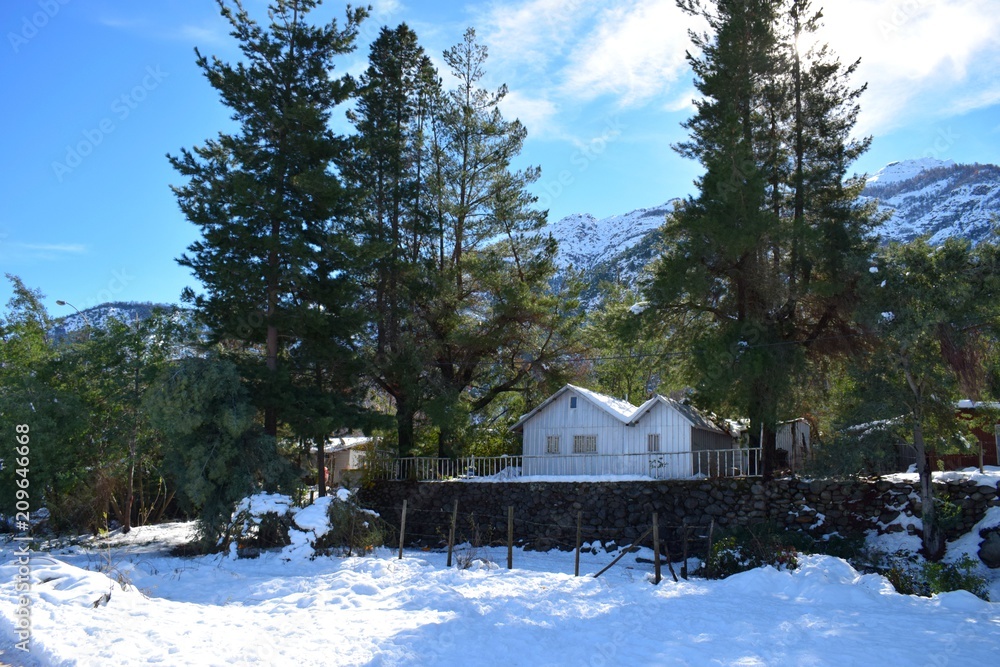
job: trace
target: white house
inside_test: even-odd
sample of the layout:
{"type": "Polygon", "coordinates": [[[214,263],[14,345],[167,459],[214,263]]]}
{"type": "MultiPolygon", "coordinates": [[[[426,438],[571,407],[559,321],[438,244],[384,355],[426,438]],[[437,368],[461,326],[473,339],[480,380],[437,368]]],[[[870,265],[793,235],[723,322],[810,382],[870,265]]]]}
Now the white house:
{"type": "MultiPolygon", "coordinates": [[[[324,447],[325,463],[327,470],[327,486],[334,488],[340,486],[343,480],[351,484],[357,481],[351,477],[359,475],[366,458],[374,448],[373,439],[367,436],[339,436],[328,439],[324,447]]],[[[317,453],[317,449],[314,445],[309,451],[314,458],[317,453]]]]}
{"type": "Polygon", "coordinates": [[[638,475],[659,478],[683,478],[699,475],[713,476],[744,472],[747,465],[746,456],[736,447],[733,437],[691,407],[662,396],[656,396],[639,406],[572,385],[566,385],[517,422],[511,429],[523,435],[522,475],[638,475]]]}

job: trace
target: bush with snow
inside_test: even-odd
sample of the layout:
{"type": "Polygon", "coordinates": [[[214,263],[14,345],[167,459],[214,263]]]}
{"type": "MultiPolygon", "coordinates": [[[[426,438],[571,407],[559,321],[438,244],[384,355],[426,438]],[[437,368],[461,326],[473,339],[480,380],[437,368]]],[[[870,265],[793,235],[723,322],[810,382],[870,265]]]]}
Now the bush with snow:
{"type": "Polygon", "coordinates": [[[295,507],[292,499],[286,495],[261,493],[245,498],[238,503],[226,532],[226,536],[220,546],[236,557],[255,557],[265,550],[280,550],[282,559],[290,560],[311,559],[319,555],[337,554],[346,556],[367,554],[386,543],[393,531],[374,511],[358,506],[349,490],[341,489],[336,495],[321,497],[306,507],[295,507]]]}
{"type": "Polygon", "coordinates": [[[376,512],[359,506],[352,493],[345,489],[340,489],[330,504],[328,510],[329,529],[317,539],[314,545],[317,553],[338,554],[348,556],[370,554],[378,547],[388,544],[394,531],[376,512]]]}
{"type": "Polygon", "coordinates": [[[281,494],[259,493],[242,499],[236,506],[219,546],[240,557],[255,557],[262,550],[284,547],[291,543],[290,532],[294,510],[292,498],[281,494]]]}

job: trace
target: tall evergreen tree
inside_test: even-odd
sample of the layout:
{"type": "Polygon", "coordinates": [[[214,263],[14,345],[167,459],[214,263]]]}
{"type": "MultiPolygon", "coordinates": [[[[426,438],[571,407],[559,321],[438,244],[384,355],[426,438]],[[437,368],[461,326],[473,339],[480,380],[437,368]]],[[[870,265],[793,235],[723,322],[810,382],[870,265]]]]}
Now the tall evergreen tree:
{"type": "Polygon", "coordinates": [[[528,392],[537,375],[557,374],[570,341],[575,341],[573,299],[557,298],[547,286],[553,271],[554,243],[539,233],[546,218],[526,189],[539,176],[538,168],[516,171],[510,165],[520,152],[527,132],[519,121],[504,121],[498,107],[507,87],[492,92],[482,88],[487,52],[469,29],[462,43],[444,54],[458,85],[445,95],[436,72],[408,26],[383,29],[371,49],[368,71],[362,77],[358,104],[351,116],[358,130],[349,172],[364,194],[360,218],[361,237],[368,257],[365,305],[374,316],[367,347],[370,374],[395,403],[399,452],[409,455],[416,442],[418,416],[437,431],[440,455],[455,454],[462,433],[499,395],[528,392]]]}
{"type": "Polygon", "coordinates": [[[789,404],[796,377],[809,357],[837,352],[856,332],[853,314],[864,272],[874,247],[872,211],[857,202],[862,180],[847,178],[847,169],[869,143],[851,140],[861,91],[848,82],[857,64],[844,67],[823,46],[801,51],[821,19],[803,0],[679,0],[679,7],[708,21],[709,33],[691,35],[701,54],[688,56],[702,97],[694,117],[685,124],[692,138],[676,147],[680,155],[700,161],[706,172],[697,181],[699,192],[665,226],[668,251],[660,261],[649,291],[652,304],[666,311],[693,311],[710,315],[713,324],[692,340],[696,385],[703,401],[750,417],[750,444],[764,446],[764,474],[769,477],[773,468],[776,426],[789,404]]]}
{"type": "Polygon", "coordinates": [[[201,229],[203,239],[192,244],[178,263],[191,269],[206,289],[203,295],[187,289],[183,297],[197,308],[217,340],[228,340],[249,353],[241,357],[241,374],[251,382],[255,404],[264,412],[264,432],[274,439],[280,422],[294,421],[299,434],[322,441],[325,435],[317,432],[348,423],[355,416],[351,391],[355,375],[344,371],[354,353],[352,338],[364,322],[357,309],[357,249],[351,235],[353,195],[342,183],[336,168],[346,159],[345,140],[330,131],[330,112],[351,95],[351,79],[331,77],[339,57],[353,50],[358,27],[367,11],[348,8],[345,25],[311,25],[305,21],[318,0],[275,0],[270,6],[267,28],[253,20],[240,3],[217,0],[244,57],[235,65],[197,53],[197,61],[239,128],[169,160],[188,183],[173,188],[184,215],[201,229]],[[310,419],[329,418],[338,407],[344,410],[318,425],[308,426],[310,419]]]}
{"type": "Polygon", "coordinates": [[[539,233],[547,213],[535,208],[536,200],[526,188],[541,176],[538,167],[515,171],[510,165],[522,149],[527,131],[519,121],[505,121],[498,106],[508,92],[505,85],[493,92],[482,87],[488,53],[470,27],[460,43],[443,54],[457,85],[447,93],[433,128],[433,169],[431,174],[435,235],[431,259],[432,275],[427,297],[417,308],[429,334],[433,364],[428,373],[429,411],[439,432],[439,456],[454,454],[453,431],[469,411],[481,410],[505,392],[524,391],[535,373],[557,373],[566,353],[575,344],[579,319],[572,296],[553,293],[548,284],[554,270],[555,241],[539,233]]]}
{"type": "Polygon", "coordinates": [[[441,92],[437,73],[411,29],[404,23],[395,29],[383,28],[371,47],[368,70],[361,76],[357,107],[349,114],[357,130],[348,174],[363,192],[359,234],[370,258],[365,284],[366,306],[374,320],[365,358],[378,386],[395,401],[399,452],[408,453],[414,445],[414,424],[424,382],[420,345],[425,338],[413,305],[428,285],[427,262],[432,242],[429,152],[429,129],[439,108],[441,92]]]}

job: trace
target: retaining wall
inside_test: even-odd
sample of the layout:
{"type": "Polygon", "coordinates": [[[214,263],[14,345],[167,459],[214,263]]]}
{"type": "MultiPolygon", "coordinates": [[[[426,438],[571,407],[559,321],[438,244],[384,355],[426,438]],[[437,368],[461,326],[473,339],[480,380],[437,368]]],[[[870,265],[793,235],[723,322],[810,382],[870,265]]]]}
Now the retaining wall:
{"type": "MultiPolygon", "coordinates": [[[[533,549],[570,548],[575,544],[578,511],[582,513],[583,540],[625,543],[639,537],[649,527],[652,512],[658,512],[662,537],[677,550],[685,525],[704,534],[709,523],[724,528],[771,522],[777,526],[806,532],[815,537],[836,533],[846,537],[861,535],[870,530],[916,532],[907,519],[920,516],[919,485],[878,480],[799,480],[795,478],[775,480],[766,484],[758,479],[722,479],[691,481],[605,482],[377,482],[359,493],[360,504],[377,511],[398,529],[403,499],[407,500],[407,545],[439,546],[445,539],[454,501],[459,501],[458,542],[477,540],[481,543],[501,543],[507,538],[507,506],[515,507],[515,542],[533,549]]],[[[935,495],[956,505],[962,510],[947,529],[949,540],[965,533],[982,518],[988,507],[1000,505],[997,488],[968,481],[935,484],[935,495]]]]}

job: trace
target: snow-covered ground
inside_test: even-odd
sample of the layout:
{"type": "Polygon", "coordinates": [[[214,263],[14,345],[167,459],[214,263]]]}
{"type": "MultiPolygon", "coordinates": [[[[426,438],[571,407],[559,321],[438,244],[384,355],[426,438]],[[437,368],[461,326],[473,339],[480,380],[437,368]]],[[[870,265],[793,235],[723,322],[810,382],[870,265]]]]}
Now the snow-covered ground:
{"type": "MultiPolygon", "coordinates": [[[[597,545],[581,554],[581,577],[573,577],[573,553],[514,550],[514,570],[506,570],[506,549],[458,546],[456,560],[469,566],[446,568],[444,552],[407,550],[401,561],[388,548],[367,557],[312,559],[308,540],[327,531],[326,504],[349,499],[345,492],[295,512],[292,546],[256,559],[238,559],[231,554],[186,558],[169,556],[170,549],[193,539],[194,524],[176,523],[148,527],[30,554],[30,652],[18,651],[19,567],[18,542],[0,542],[0,665],[369,665],[869,665],[993,665],[1000,650],[1000,606],[962,591],[927,598],[899,595],[882,576],[858,574],[846,561],[826,556],[804,556],[795,572],[763,568],[718,581],[669,579],[653,587],[650,549],[628,555],[599,579],[592,576],[615,558],[597,545]]],[[[946,561],[977,553],[979,528],[1000,525],[1000,508],[992,508],[973,532],[950,545],[946,561]]],[[[903,532],[869,537],[869,545],[888,552],[917,549],[920,540],[903,532]]],[[[242,517],[288,505],[283,497],[259,495],[244,504],[242,517]]],[[[984,476],[973,470],[938,475],[949,481],[974,478],[982,484],[997,484],[1000,470],[989,469],[984,476]]],[[[983,568],[991,599],[1000,601],[1000,572],[983,568]]]]}
{"type": "MultiPolygon", "coordinates": [[[[191,537],[190,523],[139,528],[123,538],[32,555],[31,653],[14,650],[15,572],[12,543],[2,547],[0,582],[0,662],[15,665],[534,665],[857,665],[993,664],[1000,649],[1000,604],[985,602],[963,591],[925,598],[898,595],[879,575],[860,575],[844,561],[826,556],[805,556],[798,571],[755,570],[724,580],[650,583],[651,567],[630,555],[602,577],[573,576],[573,554],[515,551],[512,572],[493,564],[505,564],[505,550],[459,548],[460,555],[481,557],[468,569],[446,568],[443,553],[408,551],[400,561],[388,550],[371,557],[305,559],[268,554],[254,560],[218,556],[176,559],[164,550],[191,537]],[[125,590],[115,580],[130,581],[125,590]]],[[[581,570],[591,575],[612,560],[611,553],[584,553],[581,570]]]]}

